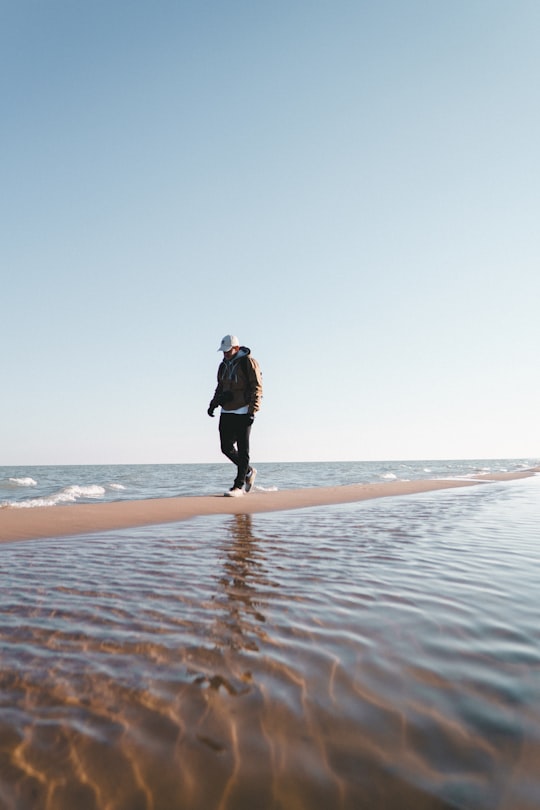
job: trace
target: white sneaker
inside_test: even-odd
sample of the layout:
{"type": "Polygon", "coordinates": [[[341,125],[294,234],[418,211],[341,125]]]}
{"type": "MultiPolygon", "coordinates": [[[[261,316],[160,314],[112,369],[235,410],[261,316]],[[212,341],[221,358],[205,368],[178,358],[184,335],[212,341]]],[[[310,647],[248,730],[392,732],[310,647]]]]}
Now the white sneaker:
{"type": "Polygon", "coordinates": [[[224,493],[224,496],[229,497],[240,497],[244,495],[244,490],[238,487],[234,487],[224,493]]]}
{"type": "Polygon", "coordinates": [[[257,470],[252,466],[246,476],[245,488],[245,492],[248,493],[250,492],[252,488],[257,474],[257,470]]]}

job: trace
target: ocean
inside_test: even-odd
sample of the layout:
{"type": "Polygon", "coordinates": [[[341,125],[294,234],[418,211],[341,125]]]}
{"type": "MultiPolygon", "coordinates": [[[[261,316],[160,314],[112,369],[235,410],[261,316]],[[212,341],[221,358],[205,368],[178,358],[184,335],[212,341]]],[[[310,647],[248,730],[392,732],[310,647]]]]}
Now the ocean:
{"type": "MultiPolygon", "coordinates": [[[[0,467],[0,507],[20,507],[53,506],[78,502],[131,500],[198,495],[212,495],[228,489],[233,483],[233,466],[226,462],[213,464],[114,465],[0,467]]],[[[481,473],[517,471],[537,466],[540,462],[532,459],[478,459],[470,460],[295,463],[257,463],[258,474],[256,490],[277,490],[318,486],[336,486],[349,484],[432,478],[448,479],[473,477],[481,473]]]]}
{"type": "MultiPolygon", "coordinates": [[[[160,526],[0,545],[0,810],[304,810],[538,810],[540,800],[540,475],[528,478],[357,503],[251,515],[212,515],[160,526]]],[[[61,509],[64,502],[211,494],[231,485],[228,465],[155,466],[2,468],[0,497],[6,509],[45,500],[61,509]]],[[[433,477],[452,478],[538,466],[537,459],[460,461],[259,465],[258,487],[266,489],[433,477]]]]}

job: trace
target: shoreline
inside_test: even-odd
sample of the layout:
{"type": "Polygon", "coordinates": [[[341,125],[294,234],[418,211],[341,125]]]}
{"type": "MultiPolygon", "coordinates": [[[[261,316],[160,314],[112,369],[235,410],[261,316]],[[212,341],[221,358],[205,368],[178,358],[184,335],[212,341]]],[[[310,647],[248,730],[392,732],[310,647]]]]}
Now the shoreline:
{"type": "Polygon", "coordinates": [[[346,485],[331,487],[315,487],[259,493],[255,491],[239,499],[226,498],[220,495],[210,496],[188,496],[156,499],[28,508],[7,508],[0,510],[0,543],[24,540],[70,536],[177,522],[195,517],[218,514],[250,514],[348,503],[385,497],[396,497],[446,489],[475,486],[488,482],[515,480],[533,476],[540,471],[540,467],[518,472],[482,474],[470,479],[434,479],[346,485]]]}

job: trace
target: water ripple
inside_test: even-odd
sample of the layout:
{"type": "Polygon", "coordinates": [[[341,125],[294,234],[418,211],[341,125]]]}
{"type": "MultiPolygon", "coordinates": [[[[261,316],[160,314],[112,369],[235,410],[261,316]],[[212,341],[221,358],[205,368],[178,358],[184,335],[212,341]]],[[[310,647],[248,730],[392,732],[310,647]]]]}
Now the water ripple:
{"type": "Polygon", "coordinates": [[[84,810],[296,808],[413,808],[417,810],[530,810],[538,806],[540,745],[540,612],[535,591],[540,574],[538,479],[515,484],[287,513],[200,519],[172,526],[4,546],[0,550],[3,587],[0,596],[0,807],[21,810],[84,810]]]}

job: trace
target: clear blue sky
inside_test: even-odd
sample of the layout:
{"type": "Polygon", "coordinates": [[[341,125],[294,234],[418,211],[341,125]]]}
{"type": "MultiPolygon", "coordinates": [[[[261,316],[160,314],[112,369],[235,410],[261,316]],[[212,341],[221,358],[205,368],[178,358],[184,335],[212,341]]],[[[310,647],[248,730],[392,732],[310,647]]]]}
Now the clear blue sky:
{"type": "Polygon", "coordinates": [[[207,417],[223,335],[233,331],[261,363],[266,395],[253,432],[253,459],[261,461],[540,456],[540,90],[540,4],[535,0],[380,0],[275,0],[190,0],[0,0],[2,353],[3,394],[0,400],[0,464],[220,462],[216,421],[207,417]]]}

